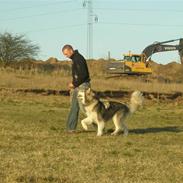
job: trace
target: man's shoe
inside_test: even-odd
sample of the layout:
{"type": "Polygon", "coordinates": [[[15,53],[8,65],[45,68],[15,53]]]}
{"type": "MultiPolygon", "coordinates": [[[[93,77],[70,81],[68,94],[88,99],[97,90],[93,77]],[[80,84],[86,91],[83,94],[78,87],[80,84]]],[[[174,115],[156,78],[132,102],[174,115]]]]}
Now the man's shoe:
{"type": "Polygon", "coordinates": [[[71,134],[77,133],[77,131],[75,130],[67,130],[66,133],[71,134]]]}

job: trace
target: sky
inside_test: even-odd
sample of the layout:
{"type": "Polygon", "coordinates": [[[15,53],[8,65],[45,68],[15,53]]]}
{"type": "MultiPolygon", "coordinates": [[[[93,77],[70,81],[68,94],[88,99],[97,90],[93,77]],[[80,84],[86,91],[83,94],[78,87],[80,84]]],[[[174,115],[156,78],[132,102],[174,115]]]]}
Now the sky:
{"type": "MultiPolygon", "coordinates": [[[[181,0],[93,0],[93,12],[98,18],[98,23],[93,23],[93,56],[95,59],[102,58],[107,58],[108,52],[109,50],[112,58],[121,59],[124,53],[131,51],[135,53],[141,53],[145,47],[156,41],[164,41],[183,37],[183,1],[181,0]]],[[[46,60],[50,57],[55,57],[61,60],[65,60],[65,58],[60,52],[60,50],[64,44],[70,44],[86,57],[87,57],[87,7],[83,7],[83,0],[0,0],[0,33],[9,32],[15,34],[23,34],[35,44],[39,45],[41,49],[38,59],[46,60]]],[[[173,52],[157,53],[152,56],[152,59],[159,63],[166,64],[172,61],[180,62],[178,52],[173,52]]],[[[170,44],[179,44],[177,42],[170,44]]]]}

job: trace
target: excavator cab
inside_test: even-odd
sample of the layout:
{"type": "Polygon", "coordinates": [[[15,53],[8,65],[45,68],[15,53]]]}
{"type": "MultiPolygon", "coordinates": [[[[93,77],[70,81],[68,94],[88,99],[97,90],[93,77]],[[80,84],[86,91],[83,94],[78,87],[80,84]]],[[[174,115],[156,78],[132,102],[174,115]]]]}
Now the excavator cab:
{"type": "Polygon", "coordinates": [[[136,63],[141,61],[141,56],[139,55],[124,55],[123,61],[124,59],[124,61],[128,61],[136,63]]]}
{"type": "Polygon", "coordinates": [[[130,51],[128,54],[124,54],[124,56],[123,61],[127,72],[128,69],[128,74],[141,75],[151,74],[152,72],[151,68],[146,63],[145,59],[145,55],[141,54],[132,54],[130,51]]]}

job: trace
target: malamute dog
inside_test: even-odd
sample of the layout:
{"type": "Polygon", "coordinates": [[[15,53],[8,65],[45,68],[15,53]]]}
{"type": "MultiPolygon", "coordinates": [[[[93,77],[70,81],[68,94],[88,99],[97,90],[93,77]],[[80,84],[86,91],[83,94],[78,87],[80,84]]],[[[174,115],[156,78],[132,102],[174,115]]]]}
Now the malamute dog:
{"type": "Polygon", "coordinates": [[[144,97],[140,91],[136,91],[132,93],[130,102],[129,106],[126,105],[121,103],[112,101],[104,102],[100,101],[96,96],[94,92],[89,88],[88,90],[84,91],[79,91],[78,94],[78,99],[81,104],[84,107],[86,114],[87,117],[81,121],[82,127],[86,130],[88,130],[88,125],[92,124],[93,123],[97,124],[98,128],[97,136],[102,136],[105,124],[105,122],[111,120],[114,122],[115,128],[114,132],[110,135],[116,135],[124,129],[124,136],[128,135],[128,130],[125,124],[125,120],[129,115],[133,113],[137,110],[139,106],[142,106],[144,97]]]}

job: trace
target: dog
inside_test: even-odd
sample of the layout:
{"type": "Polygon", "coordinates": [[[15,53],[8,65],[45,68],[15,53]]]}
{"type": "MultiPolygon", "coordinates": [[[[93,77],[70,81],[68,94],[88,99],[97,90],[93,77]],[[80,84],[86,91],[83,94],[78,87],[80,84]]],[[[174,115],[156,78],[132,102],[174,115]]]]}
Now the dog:
{"type": "Polygon", "coordinates": [[[90,88],[84,91],[78,91],[78,99],[79,101],[83,106],[87,117],[81,121],[81,124],[84,129],[84,130],[88,130],[88,125],[91,125],[92,123],[96,124],[98,128],[97,132],[97,136],[102,136],[106,121],[112,120],[115,126],[115,130],[110,134],[112,135],[117,135],[121,133],[123,127],[124,131],[124,136],[128,136],[128,129],[125,123],[126,118],[131,114],[132,114],[141,106],[142,106],[144,98],[142,93],[139,91],[135,91],[132,93],[130,102],[129,106],[125,104],[113,101],[102,102],[90,88]]]}

